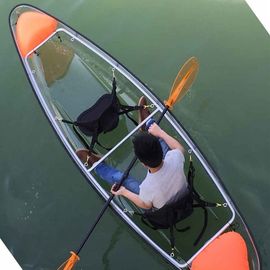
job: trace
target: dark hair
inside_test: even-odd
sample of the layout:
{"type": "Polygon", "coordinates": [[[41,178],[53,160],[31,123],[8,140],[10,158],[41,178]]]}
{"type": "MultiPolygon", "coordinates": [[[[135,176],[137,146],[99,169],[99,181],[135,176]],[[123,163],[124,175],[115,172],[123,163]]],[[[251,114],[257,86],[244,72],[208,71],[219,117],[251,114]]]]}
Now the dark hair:
{"type": "Polygon", "coordinates": [[[146,132],[141,132],[135,136],[133,140],[134,152],[138,159],[147,166],[154,168],[158,167],[161,163],[163,158],[163,154],[161,146],[159,141],[158,138],[146,132]]]}

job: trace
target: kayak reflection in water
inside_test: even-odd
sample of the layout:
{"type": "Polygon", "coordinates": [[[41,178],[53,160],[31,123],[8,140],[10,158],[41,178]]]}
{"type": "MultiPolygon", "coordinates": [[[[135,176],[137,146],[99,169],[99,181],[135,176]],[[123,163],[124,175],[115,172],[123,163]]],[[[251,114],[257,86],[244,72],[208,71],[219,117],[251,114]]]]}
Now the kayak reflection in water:
{"type": "MultiPolygon", "coordinates": [[[[134,151],[136,156],[147,170],[147,174],[142,183],[130,176],[124,182],[117,192],[113,190],[114,186],[119,182],[124,172],[122,172],[104,162],[100,163],[94,170],[103,180],[112,185],[111,192],[115,195],[120,195],[126,197],[139,207],[145,209],[157,208],[158,209],[168,203],[178,199],[185,194],[188,186],[184,171],[184,149],[182,145],[158,126],[153,119],[149,119],[143,127],[141,132],[134,137],[133,141],[134,151]]],[[[81,149],[76,152],[78,156],[84,163],[86,162],[92,165],[102,157],[90,152],[86,149],[81,149]]],[[[139,122],[143,121],[150,114],[146,108],[139,111],[139,122]]],[[[146,97],[141,97],[138,105],[147,105],[146,97]]]]}

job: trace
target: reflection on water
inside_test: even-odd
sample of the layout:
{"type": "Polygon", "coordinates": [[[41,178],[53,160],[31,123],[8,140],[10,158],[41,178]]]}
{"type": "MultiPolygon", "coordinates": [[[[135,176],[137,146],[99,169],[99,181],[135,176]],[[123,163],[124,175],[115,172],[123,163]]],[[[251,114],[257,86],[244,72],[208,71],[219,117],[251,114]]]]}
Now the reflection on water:
{"type": "Polygon", "coordinates": [[[45,79],[47,83],[48,87],[49,87],[57,80],[61,79],[66,73],[72,60],[74,55],[74,51],[69,47],[65,46],[60,42],[49,41],[44,44],[40,50],[39,55],[40,53],[40,58],[42,62],[43,70],[45,75],[45,79]]]}
{"type": "MultiPolygon", "coordinates": [[[[123,231],[119,225],[113,233],[111,237],[111,239],[107,247],[107,248],[104,249],[104,253],[102,257],[102,261],[104,266],[104,270],[108,270],[111,269],[110,266],[110,262],[109,257],[110,253],[114,251],[114,248],[118,241],[123,231]]],[[[105,245],[104,246],[105,248],[105,245]]]]}

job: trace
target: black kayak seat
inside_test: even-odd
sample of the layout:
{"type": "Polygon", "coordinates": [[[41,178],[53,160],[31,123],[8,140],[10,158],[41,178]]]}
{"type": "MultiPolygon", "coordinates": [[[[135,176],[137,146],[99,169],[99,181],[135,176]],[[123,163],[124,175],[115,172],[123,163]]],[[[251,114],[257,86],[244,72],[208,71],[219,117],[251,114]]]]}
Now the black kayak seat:
{"type": "Polygon", "coordinates": [[[74,125],[78,126],[83,133],[88,136],[93,136],[96,132],[99,134],[103,132],[104,133],[108,132],[116,128],[119,122],[119,118],[118,114],[120,110],[120,105],[118,100],[116,96],[111,94],[105,94],[99,98],[94,105],[80,114],[77,119],[74,123],[74,125]]]}
{"type": "Polygon", "coordinates": [[[122,105],[119,101],[116,94],[116,90],[117,86],[115,77],[113,77],[112,85],[112,89],[111,93],[104,94],[97,100],[93,106],[84,111],[78,116],[76,121],[72,121],[63,119],[61,121],[65,123],[72,124],[75,132],[86,147],[92,152],[96,143],[105,149],[110,151],[110,148],[105,147],[98,142],[98,138],[99,134],[104,133],[111,131],[117,127],[119,122],[119,116],[124,113],[135,125],[139,125],[128,113],[135,110],[139,110],[142,106],[136,106],[122,105]],[[77,127],[84,135],[93,137],[92,138],[90,146],[81,135],[75,127],[77,127]]]}

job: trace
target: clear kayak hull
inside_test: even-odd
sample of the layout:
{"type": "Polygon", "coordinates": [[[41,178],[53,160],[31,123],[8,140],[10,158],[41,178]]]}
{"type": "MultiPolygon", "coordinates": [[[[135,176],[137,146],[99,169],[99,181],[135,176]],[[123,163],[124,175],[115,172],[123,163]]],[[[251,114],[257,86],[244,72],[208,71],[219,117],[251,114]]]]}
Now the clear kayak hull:
{"type": "MultiPolygon", "coordinates": [[[[143,94],[152,105],[150,116],[157,119],[165,107],[151,90],[115,59],[91,41],[62,22],[31,5],[21,5],[14,8],[10,15],[10,26],[17,49],[29,80],[43,110],[60,140],[78,167],[84,174],[87,181],[105,200],[109,198],[110,187],[95,174],[95,168],[99,163],[104,161],[124,171],[133,157],[131,139],[134,134],[139,131],[142,123],[137,127],[124,116],[121,117],[117,128],[111,132],[101,135],[99,140],[102,144],[112,148],[108,152],[97,146],[97,151],[103,155],[102,159],[91,168],[85,166],[77,157],[76,150],[90,144],[91,139],[83,134],[78,135],[71,126],[58,120],[63,118],[74,122],[79,114],[94,104],[100,96],[111,91],[113,73],[117,81],[117,95],[122,104],[135,105],[143,94]],[[33,29],[29,29],[35,22],[30,20],[39,20],[42,16],[42,23],[33,29]]],[[[224,207],[210,209],[207,229],[198,245],[194,247],[193,243],[201,229],[203,221],[203,215],[201,209],[196,209],[192,215],[181,223],[181,227],[190,226],[190,231],[176,234],[176,248],[172,257],[169,242],[169,232],[165,230],[152,230],[143,224],[139,216],[134,215],[134,211],[141,211],[125,199],[114,198],[110,205],[116,212],[134,231],[171,264],[180,269],[190,269],[194,259],[200,254],[219,236],[233,229],[240,233],[247,245],[250,269],[260,269],[259,255],[250,233],[246,225],[219,178],[194,142],[179,121],[168,111],[161,123],[162,127],[182,142],[192,155],[196,169],[196,176],[195,185],[201,196],[209,201],[220,202],[224,207]]],[[[144,175],[141,165],[137,162],[131,174],[138,179],[143,179],[144,175]]],[[[138,117],[136,111],[129,114],[134,118],[138,117]]]]}

